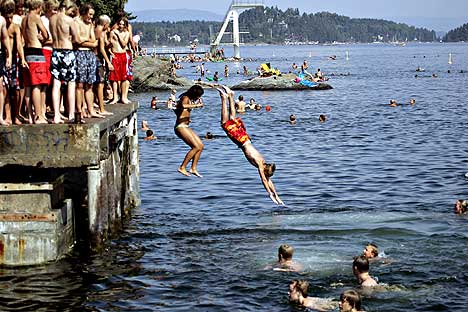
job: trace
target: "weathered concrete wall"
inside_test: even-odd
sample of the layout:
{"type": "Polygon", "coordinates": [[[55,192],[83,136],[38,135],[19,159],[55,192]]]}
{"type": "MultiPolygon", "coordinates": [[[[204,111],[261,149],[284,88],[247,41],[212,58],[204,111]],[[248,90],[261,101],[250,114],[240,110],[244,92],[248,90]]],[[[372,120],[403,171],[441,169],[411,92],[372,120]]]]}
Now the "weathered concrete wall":
{"type": "Polygon", "coordinates": [[[64,256],[73,248],[76,241],[94,250],[99,249],[104,241],[121,230],[124,217],[128,216],[132,208],[140,204],[139,195],[139,165],[136,104],[126,105],[113,105],[107,108],[115,114],[105,119],[88,119],[86,124],[74,125],[35,125],[0,127],[0,265],[34,265],[56,260],[64,256]]]}

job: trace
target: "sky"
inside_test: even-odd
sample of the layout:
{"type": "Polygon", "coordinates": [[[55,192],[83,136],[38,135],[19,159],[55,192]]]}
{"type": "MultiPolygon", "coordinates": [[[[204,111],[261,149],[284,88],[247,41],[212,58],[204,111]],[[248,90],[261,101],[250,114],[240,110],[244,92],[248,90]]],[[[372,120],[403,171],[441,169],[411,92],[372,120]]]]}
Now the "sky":
{"type": "MultiPolygon", "coordinates": [[[[464,18],[468,21],[468,0],[355,0],[328,0],[324,1],[302,0],[284,1],[286,0],[258,0],[268,6],[277,6],[283,10],[290,7],[297,8],[302,12],[311,13],[323,11],[331,12],[351,17],[385,18],[392,17],[455,18],[464,18]]],[[[149,0],[128,0],[126,7],[126,11],[139,11],[151,9],[176,9],[180,8],[204,10],[224,15],[229,7],[231,0],[180,0],[173,1],[149,0]]]]}

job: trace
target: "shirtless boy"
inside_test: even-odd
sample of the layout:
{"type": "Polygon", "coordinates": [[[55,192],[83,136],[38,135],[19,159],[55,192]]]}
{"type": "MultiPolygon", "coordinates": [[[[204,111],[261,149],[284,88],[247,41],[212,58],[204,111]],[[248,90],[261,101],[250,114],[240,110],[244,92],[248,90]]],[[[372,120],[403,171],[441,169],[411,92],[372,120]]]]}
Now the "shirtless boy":
{"type": "Polygon", "coordinates": [[[364,287],[370,287],[377,286],[378,284],[376,280],[369,275],[369,261],[366,257],[362,256],[361,256],[354,258],[353,265],[353,273],[357,279],[360,285],[364,287]]]}
{"type": "Polygon", "coordinates": [[[130,79],[127,66],[127,46],[129,43],[130,37],[130,33],[128,30],[128,21],[126,18],[122,18],[118,23],[118,28],[111,31],[110,38],[112,56],[111,58],[114,69],[109,75],[109,80],[112,81],[113,95],[113,101],[109,104],[114,104],[118,102],[118,91],[119,85],[121,90],[121,102],[125,104],[131,103],[128,99],[129,81],[130,79]]]}
{"type": "Polygon", "coordinates": [[[72,44],[80,41],[77,28],[73,19],[70,15],[77,9],[76,5],[70,0],[64,0],[59,8],[59,12],[50,18],[50,29],[53,39],[53,48],[51,64],[51,71],[53,78],[53,82],[52,97],[54,109],[54,122],[58,123],[61,121],[59,111],[61,94],[60,96],[61,81],[67,83],[68,118],[70,122],[74,122],[75,104],[76,59],[72,44]]]}
{"type": "Polygon", "coordinates": [[[276,168],[275,163],[267,164],[264,158],[255,148],[250,140],[250,138],[246,132],[245,126],[240,118],[236,118],[236,113],[234,101],[234,92],[229,88],[225,86],[217,88],[220,94],[222,107],[221,112],[221,126],[231,140],[243,151],[246,158],[252,165],[258,169],[258,172],[264,187],[268,193],[272,201],[278,204],[284,205],[284,204],[277,193],[271,178],[276,168]],[[226,103],[229,98],[229,110],[226,103]]]}
{"type": "Polygon", "coordinates": [[[293,256],[294,250],[292,246],[286,244],[282,244],[278,249],[278,267],[273,270],[278,271],[299,271],[303,268],[301,266],[293,261],[293,256]]]}
{"type": "Polygon", "coordinates": [[[41,98],[41,88],[49,83],[47,74],[49,70],[47,67],[45,57],[42,50],[42,42],[48,41],[49,35],[41,19],[40,14],[42,10],[43,0],[29,0],[29,13],[23,18],[21,27],[25,46],[24,50],[26,61],[30,70],[25,70],[23,73],[25,89],[25,99],[28,107],[29,123],[43,124],[48,123],[44,116],[41,98]],[[33,114],[31,104],[31,98],[34,108],[34,116],[33,114]]]}
{"type": "MultiPolygon", "coordinates": [[[[15,56],[12,60],[10,68],[6,69],[6,74],[4,79],[8,79],[5,83],[8,93],[4,101],[5,104],[9,103],[11,106],[7,113],[7,117],[5,120],[9,125],[13,121],[14,124],[19,125],[21,124],[19,117],[20,106],[17,100],[19,97],[19,80],[17,79],[19,66],[27,67],[27,64],[24,59],[23,47],[22,43],[21,30],[19,25],[13,23],[13,18],[15,10],[15,4],[13,0],[5,0],[0,7],[1,14],[6,20],[6,25],[8,36],[8,41],[12,51],[12,56],[15,56]],[[19,61],[16,56],[19,56],[19,61]],[[21,60],[19,64],[17,63],[21,60]]],[[[1,125],[3,114],[1,112],[2,108],[0,108],[0,123],[1,125]]],[[[1,98],[0,100],[0,106],[1,104],[1,98]]]]}
{"type": "Polygon", "coordinates": [[[115,70],[109,58],[106,48],[108,44],[107,38],[107,34],[109,30],[109,26],[111,21],[107,15],[101,15],[98,20],[98,23],[95,28],[95,37],[98,41],[98,45],[96,50],[97,64],[96,86],[97,96],[99,107],[99,113],[102,115],[112,115],[112,113],[105,110],[104,101],[104,89],[108,74],[107,65],[109,70],[115,70]]]}
{"type": "Polygon", "coordinates": [[[0,32],[1,39],[0,50],[1,52],[2,47],[6,52],[6,57],[4,57],[0,51],[0,125],[6,126],[12,123],[5,121],[3,117],[5,101],[5,95],[3,89],[3,77],[5,74],[7,68],[8,70],[11,66],[12,58],[12,50],[10,44],[10,42],[6,25],[6,21],[4,17],[0,16],[0,32]]]}
{"type": "Polygon", "coordinates": [[[104,118],[95,112],[94,107],[94,100],[93,85],[96,80],[97,59],[93,50],[97,47],[98,43],[95,37],[94,26],[92,22],[95,12],[90,4],[84,4],[79,8],[80,16],[75,19],[79,33],[80,41],[78,48],[75,52],[76,56],[77,70],[77,81],[76,104],[78,111],[82,113],[82,117],[89,117],[104,118]],[[84,108],[84,102],[86,103],[88,114],[84,108]]]}
{"type": "Polygon", "coordinates": [[[294,303],[302,307],[311,309],[315,311],[325,311],[334,310],[337,306],[336,302],[330,300],[314,297],[308,297],[309,282],[302,280],[293,280],[289,286],[289,299],[291,303],[294,303]]]}

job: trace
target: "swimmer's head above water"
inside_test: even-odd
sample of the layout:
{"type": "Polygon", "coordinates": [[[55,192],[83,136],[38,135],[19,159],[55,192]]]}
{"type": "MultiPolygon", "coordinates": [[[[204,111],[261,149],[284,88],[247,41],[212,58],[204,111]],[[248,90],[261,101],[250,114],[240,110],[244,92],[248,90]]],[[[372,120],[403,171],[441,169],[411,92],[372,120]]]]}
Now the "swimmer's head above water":
{"type": "Polygon", "coordinates": [[[340,312],[344,312],[359,311],[361,310],[361,297],[359,293],[357,291],[353,290],[346,290],[341,294],[340,299],[339,308],[340,306],[340,312]]]}
{"type": "Polygon", "coordinates": [[[368,243],[364,249],[363,252],[363,256],[367,258],[367,259],[371,259],[377,257],[378,255],[378,248],[376,244],[372,243],[368,243]]]}
{"type": "Polygon", "coordinates": [[[278,249],[278,262],[288,261],[292,260],[294,250],[292,246],[286,244],[282,244],[278,249]]]}
{"type": "Polygon", "coordinates": [[[459,200],[461,199],[457,200],[455,204],[454,211],[457,214],[462,214],[466,213],[467,209],[467,201],[465,200],[459,200]]]}

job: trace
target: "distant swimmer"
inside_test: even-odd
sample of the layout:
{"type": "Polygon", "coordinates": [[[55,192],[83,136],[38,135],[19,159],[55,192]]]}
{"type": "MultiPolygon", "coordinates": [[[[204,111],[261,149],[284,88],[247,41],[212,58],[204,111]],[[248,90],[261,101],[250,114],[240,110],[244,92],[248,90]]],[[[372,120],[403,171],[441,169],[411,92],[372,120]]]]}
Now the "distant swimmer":
{"type": "Polygon", "coordinates": [[[337,308],[337,303],[329,299],[320,298],[316,297],[309,297],[308,294],[309,282],[304,280],[293,280],[289,286],[289,299],[290,303],[296,304],[301,307],[308,308],[317,311],[326,311],[333,310],[337,308]]]}
{"type": "Polygon", "coordinates": [[[291,246],[287,244],[282,244],[278,249],[278,259],[277,266],[272,270],[279,271],[297,271],[295,272],[302,270],[302,266],[300,264],[293,261],[294,248],[291,246]]]}
{"type": "Polygon", "coordinates": [[[174,89],[173,88],[167,102],[167,108],[170,109],[174,109],[174,108],[176,105],[177,100],[176,99],[176,92],[178,92],[174,89]]]}
{"type": "Polygon", "coordinates": [[[157,109],[157,96],[153,96],[151,102],[151,109],[157,109]]]}
{"type": "Polygon", "coordinates": [[[214,138],[214,136],[211,132],[207,132],[204,138],[208,140],[210,140],[214,138]]]}
{"type": "Polygon", "coordinates": [[[239,95],[238,100],[236,103],[236,108],[238,113],[244,113],[246,108],[246,104],[242,95],[239,95]]]}
{"type": "Polygon", "coordinates": [[[190,115],[192,109],[203,106],[199,101],[204,93],[203,88],[197,84],[188,89],[185,93],[181,94],[175,108],[176,120],[174,130],[177,136],[190,146],[191,150],[186,155],[182,163],[178,169],[180,173],[186,176],[193,174],[198,177],[202,177],[197,170],[197,165],[204,147],[204,145],[199,137],[189,126],[190,122],[191,122],[190,115]],[[191,160],[192,162],[191,169],[187,172],[186,167],[191,160]]]}
{"type": "Polygon", "coordinates": [[[389,105],[389,106],[393,107],[397,107],[398,105],[399,104],[395,101],[397,100],[391,99],[389,105]]]}
{"type": "Polygon", "coordinates": [[[466,214],[467,210],[467,201],[465,200],[460,200],[460,199],[456,201],[454,209],[455,214],[466,214]]]}
{"type": "Polygon", "coordinates": [[[377,286],[378,284],[376,280],[369,275],[369,261],[366,257],[362,256],[359,256],[354,259],[353,264],[353,273],[357,279],[359,284],[364,287],[370,287],[377,286]]]}
{"type": "Polygon", "coordinates": [[[154,132],[150,129],[149,128],[146,132],[146,137],[143,139],[146,141],[154,140],[157,138],[154,136],[154,132]]]}
{"type": "Polygon", "coordinates": [[[234,92],[226,86],[216,87],[220,94],[221,102],[221,126],[229,138],[240,148],[241,148],[247,160],[257,169],[263,185],[265,189],[268,193],[272,201],[278,204],[285,205],[277,193],[271,178],[275,172],[276,166],[274,163],[267,163],[262,155],[256,150],[251,141],[249,136],[246,131],[243,121],[238,116],[236,119],[236,113],[234,99],[234,92]],[[227,101],[229,101],[229,109],[227,106],[227,101]]]}
{"type": "Polygon", "coordinates": [[[361,299],[361,295],[355,290],[345,290],[340,296],[340,302],[339,304],[340,312],[365,312],[361,310],[362,303],[361,299]]]}
{"type": "Polygon", "coordinates": [[[254,110],[256,105],[255,99],[253,98],[252,97],[249,101],[248,108],[252,110],[254,110]]]}
{"type": "Polygon", "coordinates": [[[324,123],[327,119],[326,115],[322,114],[320,115],[319,116],[319,121],[322,123],[324,123]]]}
{"type": "Polygon", "coordinates": [[[291,114],[289,118],[289,120],[290,124],[295,125],[297,121],[296,120],[296,116],[293,114],[291,114]]]}
{"type": "Polygon", "coordinates": [[[412,107],[416,102],[417,101],[413,98],[411,98],[409,102],[409,103],[412,107]]]}
{"type": "Polygon", "coordinates": [[[332,60],[336,60],[337,58],[337,56],[335,55],[329,56],[329,59],[332,60]]]}

